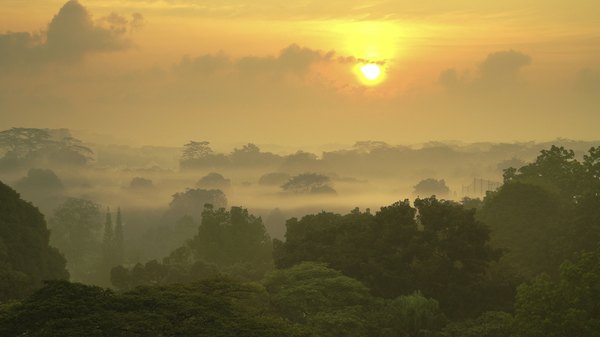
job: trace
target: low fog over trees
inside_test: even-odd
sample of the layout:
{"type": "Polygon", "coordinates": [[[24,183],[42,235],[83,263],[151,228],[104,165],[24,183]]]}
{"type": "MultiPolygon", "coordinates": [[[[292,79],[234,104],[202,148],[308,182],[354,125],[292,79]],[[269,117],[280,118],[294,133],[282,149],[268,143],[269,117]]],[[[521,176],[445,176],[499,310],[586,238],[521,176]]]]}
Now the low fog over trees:
{"type": "Polygon", "coordinates": [[[199,180],[196,185],[201,188],[206,189],[215,189],[226,190],[230,187],[231,183],[230,179],[226,179],[223,175],[219,174],[220,173],[211,172],[199,180]]]}
{"type": "Polygon", "coordinates": [[[291,178],[285,183],[281,187],[284,191],[297,194],[336,194],[335,190],[330,186],[331,180],[330,178],[324,175],[313,173],[305,173],[298,175],[291,178]]]}
{"type": "Polygon", "coordinates": [[[26,128],[13,128],[4,131],[0,131],[0,150],[4,152],[4,156],[0,160],[0,168],[9,169],[16,169],[25,165],[50,163],[57,165],[66,165],[77,166],[84,165],[93,159],[93,153],[91,149],[83,145],[79,139],[73,138],[68,130],[64,129],[57,130],[26,128]]]}
{"type": "Polygon", "coordinates": [[[224,193],[220,190],[188,189],[184,192],[180,192],[173,195],[172,200],[169,205],[169,208],[167,212],[167,216],[173,219],[178,219],[186,215],[190,216],[196,220],[201,220],[203,209],[206,203],[218,208],[223,208],[227,206],[227,199],[224,193]]]}
{"type": "Polygon", "coordinates": [[[600,147],[573,150],[553,145],[532,156],[534,145],[472,145],[469,149],[437,143],[416,148],[393,146],[380,142],[362,142],[349,149],[326,152],[320,156],[302,151],[276,155],[250,143],[225,154],[212,150],[208,142],[192,142],[171,152],[174,166],[162,169],[155,164],[169,160],[140,155],[147,163],[136,167],[106,165],[107,146],[96,161],[57,163],[50,158],[57,147],[41,145],[67,135],[66,131],[33,129],[5,133],[23,140],[13,150],[5,146],[4,159],[20,153],[16,164],[0,167],[22,197],[6,185],[0,184],[0,307],[0,335],[86,334],[90,331],[118,336],[160,333],[217,336],[221,333],[268,336],[350,336],[519,337],[566,336],[573,331],[579,336],[595,336],[599,289],[595,286],[600,242],[600,147]],[[502,184],[467,188],[484,171],[502,184]],[[471,172],[476,158],[484,163],[471,172]],[[376,202],[393,196],[397,202],[376,202]],[[398,198],[415,194],[413,200],[398,198]],[[49,219],[47,228],[41,209],[49,219]]]}
{"type": "Polygon", "coordinates": [[[65,256],[67,260],[67,266],[71,274],[72,279],[80,282],[95,283],[101,262],[102,220],[102,216],[99,205],[89,200],[70,198],[57,208],[49,222],[52,233],[51,240],[52,244],[58,248],[65,256]]]}

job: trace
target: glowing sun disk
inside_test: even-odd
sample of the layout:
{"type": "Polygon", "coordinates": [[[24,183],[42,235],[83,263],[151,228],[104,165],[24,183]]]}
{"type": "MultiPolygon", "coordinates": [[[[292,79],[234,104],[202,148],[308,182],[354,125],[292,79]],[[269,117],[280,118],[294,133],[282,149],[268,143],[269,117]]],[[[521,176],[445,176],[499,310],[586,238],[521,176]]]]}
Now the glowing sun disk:
{"type": "Polygon", "coordinates": [[[360,69],[365,78],[371,81],[375,80],[380,76],[381,72],[381,71],[378,65],[376,64],[370,63],[372,64],[367,64],[363,65],[360,69]]]}

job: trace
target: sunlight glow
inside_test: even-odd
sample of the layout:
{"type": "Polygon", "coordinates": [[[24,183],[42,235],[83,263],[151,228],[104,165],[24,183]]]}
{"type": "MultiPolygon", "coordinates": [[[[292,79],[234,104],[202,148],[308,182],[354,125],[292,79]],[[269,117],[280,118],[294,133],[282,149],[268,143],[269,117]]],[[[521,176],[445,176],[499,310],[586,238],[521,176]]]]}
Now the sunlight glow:
{"type": "Polygon", "coordinates": [[[358,63],[353,67],[353,71],[358,80],[364,85],[368,86],[372,86],[379,85],[384,80],[385,76],[385,65],[375,62],[367,62],[365,63],[358,63]]]}
{"type": "Polygon", "coordinates": [[[371,63],[370,64],[366,64],[360,67],[360,69],[362,73],[366,79],[372,81],[377,80],[381,73],[381,71],[378,65],[371,63]]]}

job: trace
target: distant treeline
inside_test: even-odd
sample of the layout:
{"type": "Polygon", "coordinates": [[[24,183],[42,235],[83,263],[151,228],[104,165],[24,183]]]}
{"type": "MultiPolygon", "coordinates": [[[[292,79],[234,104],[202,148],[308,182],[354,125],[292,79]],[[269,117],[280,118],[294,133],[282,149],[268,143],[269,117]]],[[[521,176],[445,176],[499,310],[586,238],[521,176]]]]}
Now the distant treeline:
{"type": "MultiPolygon", "coordinates": [[[[42,279],[66,279],[65,260],[49,245],[48,230],[38,211],[3,184],[0,208],[2,275],[0,315],[0,335],[137,336],[348,336],[531,337],[598,336],[600,311],[600,147],[593,147],[581,156],[563,147],[551,146],[529,164],[505,169],[503,186],[482,198],[447,201],[433,196],[395,202],[376,211],[355,209],[347,214],[321,212],[287,220],[285,240],[271,240],[262,221],[243,208],[205,203],[196,221],[183,211],[196,196],[192,190],[173,197],[170,216],[184,224],[198,225],[195,234],[161,260],[113,267],[109,275],[114,291],[57,280],[43,285],[42,279]]],[[[108,215],[103,229],[114,228],[108,215]]],[[[111,265],[120,261],[113,253],[111,265]]],[[[117,247],[113,238],[109,247],[117,247]]]]}

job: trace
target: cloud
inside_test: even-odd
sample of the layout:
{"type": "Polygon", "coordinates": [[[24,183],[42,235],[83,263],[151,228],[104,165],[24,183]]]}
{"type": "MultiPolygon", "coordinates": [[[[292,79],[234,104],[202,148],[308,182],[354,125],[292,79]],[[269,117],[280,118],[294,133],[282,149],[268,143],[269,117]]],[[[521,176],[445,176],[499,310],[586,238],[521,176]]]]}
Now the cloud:
{"type": "MultiPolygon", "coordinates": [[[[52,19],[45,32],[34,34],[23,32],[8,32],[0,35],[0,70],[12,70],[26,66],[42,65],[53,62],[62,63],[72,63],[80,61],[85,55],[91,53],[116,51],[129,48],[132,44],[125,36],[129,22],[126,18],[114,13],[96,23],[92,19],[91,13],[76,0],[69,0],[52,19]]],[[[143,17],[135,13],[130,25],[139,27],[143,21],[143,17]]]]}
{"type": "Polygon", "coordinates": [[[507,51],[500,51],[489,54],[484,61],[479,64],[478,71],[475,78],[469,78],[469,73],[465,71],[461,74],[453,68],[442,71],[438,79],[439,83],[450,92],[463,91],[484,91],[492,92],[509,90],[518,87],[520,82],[519,75],[521,69],[531,63],[531,56],[518,51],[509,50],[507,51]]]}
{"type": "Polygon", "coordinates": [[[334,55],[333,51],[325,53],[319,50],[314,50],[309,48],[301,47],[296,44],[292,44],[281,51],[277,57],[260,57],[250,56],[240,59],[235,66],[239,72],[245,75],[270,74],[281,74],[292,73],[297,75],[301,75],[307,72],[312,64],[322,61],[328,62],[332,60],[334,55]]]}
{"type": "Polygon", "coordinates": [[[25,32],[9,32],[4,34],[0,34],[0,70],[6,67],[13,66],[19,66],[36,62],[41,53],[41,48],[40,43],[41,39],[41,35],[32,34],[25,32]]]}
{"type": "Polygon", "coordinates": [[[291,74],[301,77],[309,72],[312,65],[319,62],[329,62],[334,60],[334,51],[324,52],[300,46],[295,43],[281,50],[277,56],[247,56],[237,59],[233,59],[221,52],[215,55],[211,54],[202,55],[194,58],[184,57],[181,62],[174,66],[174,70],[175,74],[188,77],[193,76],[208,76],[218,73],[232,76],[251,77],[279,77],[291,74]]]}
{"type": "Polygon", "coordinates": [[[452,68],[451,69],[447,69],[441,72],[438,80],[440,84],[444,87],[449,91],[454,91],[459,89],[465,86],[468,81],[468,72],[464,72],[461,76],[456,69],[452,68]]]}
{"type": "Polygon", "coordinates": [[[532,60],[530,56],[520,52],[512,50],[507,51],[501,51],[489,54],[485,60],[481,63],[479,68],[480,76],[478,80],[480,84],[492,88],[504,87],[515,83],[517,81],[519,72],[521,68],[530,64],[532,60]]]}
{"type": "Polygon", "coordinates": [[[357,58],[353,56],[340,56],[336,59],[339,63],[344,64],[362,64],[366,63],[373,64],[377,64],[382,66],[386,64],[388,60],[374,60],[362,58],[357,58]]]}

